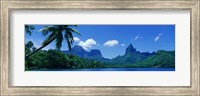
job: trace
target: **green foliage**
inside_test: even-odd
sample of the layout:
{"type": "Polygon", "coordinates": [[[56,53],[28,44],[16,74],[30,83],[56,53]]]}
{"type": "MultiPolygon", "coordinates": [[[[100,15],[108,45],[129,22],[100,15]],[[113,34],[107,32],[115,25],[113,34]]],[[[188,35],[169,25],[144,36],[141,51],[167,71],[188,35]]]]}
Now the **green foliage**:
{"type": "MultiPolygon", "coordinates": [[[[51,50],[53,49],[47,51],[43,50],[40,50],[36,53],[31,56],[31,57],[26,59],[25,62],[25,70],[40,70],[59,69],[74,69],[93,68],[175,68],[175,51],[167,51],[161,50],[157,51],[155,55],[151,56],[148,58],[139,62],[133,63],[120,63],[120,61],[117,63],[112,63],[104,61],[101,62],[96,60],[81,58],[77,56],[70,54],[65,54],[64,52],[57,50],[51,50]]],[[[27,54],[35,50],[35,47],[30,43],[32,42],[28,42],[26,45],[25,50],[26,54],[27,54]]],[[[142,58],[143,60],[142,54],[141,57],[135,57],[134,60],[139,60],[142,58]]],[[[128,57],[124,59],[128,61],[129,61],[129,56],[132,57],[130,53],[129,55],[125,55],[128,57]]]]}
{"type": "Polygon", "coordinates": [[[43,28],[39,30],[44,36],[49,35],[47,34],[51,33],[45,40],[43,43],[43,47],[44,45],[48,45],[51,41],[52,43],[52,40],[56,40],[56,49],[60,50],[59,49],[61,48],[63,39],[67,39],[66,40],[68,44],[68,48],[71,49],[71,46],[74,40],[73,39],[73,35],[72,33],[80,34],[79,32],[71,27],[69,27],[74,25],[53,25],[51,26],[46,26],[43,28]]]}
{"type": "Polygon", "coordinates": [[[32,41],[28,41],[25,45],[25,54],[27,54],[31,52],[31,50],[32,50],[36,47],[33,47],[33,45],[32,41]]]}
{"type": "Polygon", "coordinates": [[[25,25],[25,32],[29,35],[31,35],[33,30],[36,28],[32,25],[25,25]]]}
{"type": "Polygon", "coordinates": [[[25,46],[28,48],[32,48],[33,46],[33,45],[32,41],[29,41],[25,46]]]}
{"type": "Polygon", "coordinates": [[[168,51],[160,50],[156,52],[156,54],[141,62],[139,62],[135,64],[130,65],[129,67],[145,68],[175,68],[175,51],[168,51]]]}
{"type": "Polygon", "coordinates": [[[125,55],[119,56],[109,61],[112,61],[109,63],[118,64],[124,64],[122,65],[133,64],[139,62],[140,62],[155,54],[155,53],[144,52],[142,53],[138,51],[134,48],[132,44],[130,44],[126,49],[125,55]]]}
{"type": "MultiPolygon", "coordinates": [[[[67,40],[65,41],[67,41],[69,50],[71,51],[71,45],[72,45],[74,41],[73,38],[73,34],[71,33],[81,34],[78,31],[70,27],[70,26],[74,26],[72,25],[54,25],[50,26],[44,26],[46,27],[41,29],[38,31],[43,32],[41,33],[45,36],[49,34],[50,32],[50,35],[46,38],[42,44],[42,46],[41,47],[26,55],[25,59],[29,58],[29,57],[37,52],[49,44],[55,40],[56,40],[56,49],[61,50],[59,49],[63,46],[62,45],[63,38],[67,40]]],[[[35,29],[31,27],[33,26],[29,26],[27,25],[26,24],[25,29],[28,34],[31,34],[30,29],[35,29]]]]}
{"type": "Polygon", "coordinates": [[[58,50],[51,50],[45,51],[41,50],[29,58],[25,61],[25,70],[38,70],[57,69],[74,69],[93,68],[175,68],[175,55],[174,51],[159,51],[155,54],[157,55],[152,56],[145,60],[137,63],[131,64],[112,64],[104,62],[96,61],[94,60],[81,58],[77,56],[75,56],[71,54],[66,54],[58,50]]]}
{"type": "Polygon", "coordinates": [[[73,69],[90,68],[101,68],[106,67],[101,62],[88,59],[84,59],[73,55],[72,54],[68,54],[68,55],[58,50],[50,50],[46,51],[40,50],[32,56],[30,58],[26,59],[25,70],[37,70],[54,69],[73,69]]]}
{"type": "Polygon", "coordinates": [[[140,62],[146,59],[147,58],[149,57],[144,55],[143,55],[139,53],[135,53],[133,54],[127,54],[123,56],[119,56],[112,60],[111,63],[116,64],[127,64],[140,62]]]}

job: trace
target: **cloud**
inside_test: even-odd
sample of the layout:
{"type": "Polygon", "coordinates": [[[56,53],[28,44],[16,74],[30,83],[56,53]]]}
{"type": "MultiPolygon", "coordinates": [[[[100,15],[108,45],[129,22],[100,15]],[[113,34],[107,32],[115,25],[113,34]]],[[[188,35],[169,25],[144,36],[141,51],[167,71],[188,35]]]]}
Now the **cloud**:
{"type": "Polygon", "coordinates": [[[121,44],[122,47],[126,45],[125,44],[121,44]]]}
{"type": "Polygon", "coordinates": [[[116,44],[117,46],[119,42],[116,40],[109,40],[103,44],[105,45],[103,46],[111,47],[115,46],[116,44]]]}
{"type": "Polygon", "coordinates": [[[134,39],[135,41],[139,39],[140,36],[138,35],[134,37],[134,39]]]}
{"type": "Polygon", "coordinates": [[[154,41],[158,41],[163,34],[164,33],[159,33],[154,39],[154,41]]]}
{"type": "Polygon", "coordinates": [[[77,37],[73,37],[75,43],[76,42],[80,42],[80,39],[77,37]]]}
{"type": "Polygon", "coordinates": [[[85,41],[80,41],[78,45],[81,46],[86,50],[90,49],[92,47],[97,44],[96,41],[91,38],[89,39],[88,39],[85,41]]]}
{"type": "Polygon", "coordinates": [[[144,38],[139,35],[138,35],[136,36],[132,39],[130,40],[132,41],[136,41],[140,39],[142,39],[144,38]]]}

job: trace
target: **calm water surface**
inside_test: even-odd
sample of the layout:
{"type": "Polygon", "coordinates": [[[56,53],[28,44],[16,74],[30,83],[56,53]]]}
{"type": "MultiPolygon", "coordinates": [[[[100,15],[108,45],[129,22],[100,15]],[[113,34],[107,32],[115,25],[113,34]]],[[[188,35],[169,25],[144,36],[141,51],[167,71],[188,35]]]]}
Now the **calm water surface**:
{"type": "Polygon", "coordinates": [[[175,68],[87,68],[85,69],[53,69],[39,70],[30,70],[33,71],[175,71],[175,68]]]}

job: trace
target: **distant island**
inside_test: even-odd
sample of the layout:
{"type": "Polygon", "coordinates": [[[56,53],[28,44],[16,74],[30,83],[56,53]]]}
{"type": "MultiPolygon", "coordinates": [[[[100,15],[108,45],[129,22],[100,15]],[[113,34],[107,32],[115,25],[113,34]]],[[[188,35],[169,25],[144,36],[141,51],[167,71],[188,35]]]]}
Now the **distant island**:
{"type": "Polygon", "coordinates": [[[153,53],[146,52],[142,52],[138,51],[134,48],[132,44],[130,44],[126,49],[124,55],[115,57],[115,58],[110,59],[106,58],[103,57],[100,50],[96,49],[92,49],[88,52],[84,50],[81,46],[76,45],[72,48],[70,53],[68,50],[63,51],[55,50],[51,50],[45,51],[47,50],[41,50],[26,61],[26,70],[33,70],[40,69],[38,70],[58,69],[73,69],[94,68],[175,68],[175,51],[158,50],[157,52],[151,52],[153,53]]]}
{"type": "Polygon", "coordinates": [[[85,58],[94,60],[104,62],[116,64],[118,63],[123,64],[133,63],[132,64],[137,62],[142,61],[147,58],[153,55],[155,55],[155,52],[150,53],[148,52],[142,52],[142,53],[138,51],[134,48],[132,44],[130,44],[126,49],[125,54],[122,56],[118,56],[112,59],[104,58],[102,55],[100,50],[96,49],[91,49],[91,51],[89,52],[85,51],[81,46],[75,45],[72,49],[70,53],[68,50],[64,51],[63,52],[67,54],[72,54],[82,58],[85,58]]]}
{"type": "Polygon", "coordinates": [[[27,24],[24,25],[25,39],[25,71],[175,71],[175,25],[170,25],[141,24],[121,24],[123,25],[115,24],[101,24],[63,25],[55,25],[27,24]]]}

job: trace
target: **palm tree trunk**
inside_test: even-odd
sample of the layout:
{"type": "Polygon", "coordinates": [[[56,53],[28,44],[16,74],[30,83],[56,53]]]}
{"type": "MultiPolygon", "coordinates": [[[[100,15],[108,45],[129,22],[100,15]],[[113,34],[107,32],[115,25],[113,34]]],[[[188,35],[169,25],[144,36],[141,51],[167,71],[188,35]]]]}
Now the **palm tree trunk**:
{"type": "Polygon", "coordinates": [[[32,55],[40,50],[49,44],[53,41],[55,40],[55,38],[51,38],[53,39],[49,40],[49,42],[48,42],[39,48],[32,52],[26,55],[25,58],[26,59],[32,55]]]}

